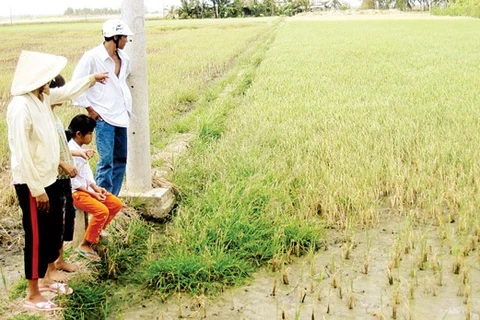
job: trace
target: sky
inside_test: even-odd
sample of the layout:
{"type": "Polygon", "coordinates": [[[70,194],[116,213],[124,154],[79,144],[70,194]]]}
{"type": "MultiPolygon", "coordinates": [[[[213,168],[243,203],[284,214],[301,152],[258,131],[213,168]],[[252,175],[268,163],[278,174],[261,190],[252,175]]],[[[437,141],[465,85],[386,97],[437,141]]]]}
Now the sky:
{"type": "MultiPolygon", "coordinates": [[[[120,9],[123,0],[42,0],[0,0],[0,17],[8,17],[12,14],[13,16],[24,15],[63,15],[64,11],[69,7],[76,9],[85,8],[109,8],[120,9]]],[[[145,5],[150,13],[156,11],[160,12],[162,7],[166,7],[168,8],[173,4],[179,2],[175,0],[144,0],[145,5]]]]}

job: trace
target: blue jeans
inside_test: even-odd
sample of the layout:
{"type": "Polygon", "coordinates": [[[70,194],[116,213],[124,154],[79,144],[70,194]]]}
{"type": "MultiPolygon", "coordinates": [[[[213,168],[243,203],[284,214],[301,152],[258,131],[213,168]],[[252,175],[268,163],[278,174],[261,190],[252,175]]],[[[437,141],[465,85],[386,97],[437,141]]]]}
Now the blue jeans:
{"type": "Polygon", "coordinates": [[[97,184],[116,196],[119,194],[125,173],[127,157],[127,128],[117,127],[111,125],[104,121],[96,121],[96,139],[97,149],[100,157],[97,166],[95,179],[97,184]]]}

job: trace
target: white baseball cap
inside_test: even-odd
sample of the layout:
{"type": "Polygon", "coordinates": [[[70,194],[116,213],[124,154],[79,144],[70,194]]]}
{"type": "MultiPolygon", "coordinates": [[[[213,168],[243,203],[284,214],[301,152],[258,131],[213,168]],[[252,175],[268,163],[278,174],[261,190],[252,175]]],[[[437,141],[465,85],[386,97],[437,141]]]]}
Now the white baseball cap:
{"type": "Polygon", "coordinates": [[[106,21],[105,21],[103,25],[102,32],[104,37],[112,37],[116,35],[122,35],[129,36],[133,35],[133,33],[125,22],[119,19],[110,19],[106,21]]]}

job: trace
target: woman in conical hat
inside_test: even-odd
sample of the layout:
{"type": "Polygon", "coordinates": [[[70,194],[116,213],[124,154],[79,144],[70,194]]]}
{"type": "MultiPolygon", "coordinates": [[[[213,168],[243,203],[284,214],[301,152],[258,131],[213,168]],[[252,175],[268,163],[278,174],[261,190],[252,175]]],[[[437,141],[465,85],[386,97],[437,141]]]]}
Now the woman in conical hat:
{"type": "Polygon", "coordinates": [[[61,88],[49,90],[49,83],[66,65],[67,61],[65,57],[30,51],[22,51],[17,64],[11,88],[12,99],[7,108],[8,139],[11,156],[11,169],[13,182],[22,212],[22,220],[25,233],[24,264],[25,274],[28,284],[24,307],[44,311],[58,310],[60,308],[41,294],[43,290],[66,294],[73,292],[66,284],[53,281],[50,271],[55,270],[54,262],[58,257],[61,245],[62,217],[60,191],[56,181],[59,162],[59,142],[50,105],[70,100],[83,92],[97,82],[105,83],[108,77],[107,73],[98,73],[68,83],[61,88]]]}

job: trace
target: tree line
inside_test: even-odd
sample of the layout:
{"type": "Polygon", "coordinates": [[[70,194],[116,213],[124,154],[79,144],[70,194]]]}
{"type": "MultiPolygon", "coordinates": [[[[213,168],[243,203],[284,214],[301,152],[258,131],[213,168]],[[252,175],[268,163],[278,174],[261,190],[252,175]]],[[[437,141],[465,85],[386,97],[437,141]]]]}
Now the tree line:
{"type": "MultiPolygon", "coordinates": [[[[181,0],[180,6],[175,8],[171,8],[168,14],[170,18],[188,19],[193,18],[221,18],[254,16],[255,17],[283,15],[290,16],[304,12],[316,10],[345,10],[350,8],[350,4],[345,0],[181,0]]],[[[403,11],[429,11],[433,14],[442,15],[456,15],[480,17],[480,0],[363,0],[359,9],[375,9],[380,10],[395,9],[403,11]]]]}
{"type": "Polygon", "coordinates": [[[255,17],[283,15],[290,16],[315,9],[347,9],[351,7],[346,1],[342,0],[313,1],[309,0],[181,0],[179,8],[173,8],[169,11],[168,16],[174,18],[186,19],[193,18],[218,18],[241,17],[255,17]]]}
{"type": "MultiPolygon", "coordinates": [[[[180,4],[178,7],[172,6],[168,12],[167,17],[178,19],[213,18],[248,17],[277,16],[281,15],[292,16],[299,13],[317,10],[345,10],[350,8],[349,3],[345,0],[180,0],[180,4]]],[[[447,15],[480,17],[480,0],[363,0],[359,9],[376,9],[380,10],[393,9],[397,9],[403,11],[418,10],[423,11],[429,11],[433,14],[438,15],[447,15]]],[[[91,8],[74,9],[70,7],[65,10],[64,15],[69,16],[103,15],[120,14],[120,9],[103,8],[89,9],[91,8]]]]}

